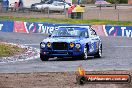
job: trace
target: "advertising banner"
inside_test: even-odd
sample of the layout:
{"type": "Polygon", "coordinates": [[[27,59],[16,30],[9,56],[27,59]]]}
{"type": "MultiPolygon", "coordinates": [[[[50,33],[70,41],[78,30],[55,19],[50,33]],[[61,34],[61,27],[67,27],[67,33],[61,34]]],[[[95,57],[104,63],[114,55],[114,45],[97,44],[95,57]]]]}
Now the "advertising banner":
{"type": "Polygon", "coordinates": [[[36,28],[37,28],[36,32],[39,33],[52,33],[54,31],[52,30],[57,30],[58,28],[59,27],[54,24],[50,23],[36,23],[36,28]]]}
{"type": "Polygon", "coordinates": [[[132,37],[132,26],[105,26],[104,29],[105,35],[108,36],[120,36],[124,37],[124,36],[128,37],[132,37]]]}
{"type": "Polygon", "coordinates": [[[30,22],[14,21],[15,22],[11,21],[0,21],[0,31],[5,32],[14,32],[29,33],[43,33],[50,34],[55,30],[57,30],[59,26],[91,26],[91,28],[92,28],[96,31],[98,35],[103,36],[117,36],[128,37],[132,37],[132,26],[119,26],[103,25],[89,25],[85,24],[87,25],[83,24],[82,25],[80,24],[56,24],[52,23],[40,22],[30,22]]]}
{"type": "Polygon", "coordinates": [[[91,29],[92,28],[96,31],[98,35],[103,36],[117,36],[128,37],[132,37],[132,26],[118,26],[104,25],[91,25],[91,29]]]}
{"type": "Polygon", "coordinates": [[[24,22],[24,27],[26,31],[26,33],[38,33],[37,30],[37,26],[36,28],[37,23],[33,22],[24,22]]]}
{"type": "Polygon", "coordinates": [[[24,22],[18,21],[14,21],[14,31],[12,32],[19,32],[24,33],[28,33],[28,29],[27,31],[24,25],[24,22]]]}
{"type": "Polygon", "coordinates": [[[13,32],[14,24],[14,22],[12,21],[0,21],[0,31],[5,32],[13,32]]]}
{"type": "Polygon", "coordinates": [[[128,0],[128,4],[132,5],[132,0],[128,0]]]}
{"type": "MultiPolygon", "coordinates": [[[[81,26],[85,26],[83,25],[71,24],[57,24],[49,23],[41,22],[43,23],[33,22],[24,22],[23,25],[20,21],[21,24],[19,25],[22,25],[24,31],[25,30],[24,32],[29,33],[45,33],[49,34],[47,33],[51,34],[54,30],[57,30],[59,26],[68,26],[72,25],[81,26]],[[23,26],[24,23],[24,28],[23,26]]],[[[86,26],[87,26],[89,25],[84,25],[86,26]]]]}
{"type": "Polygon", "coordinates": [[[91,28],[95,30],[96,31],[98,35],[103,36],[105,36],[104,27],[106,25],[91,25],[91,28]]]}

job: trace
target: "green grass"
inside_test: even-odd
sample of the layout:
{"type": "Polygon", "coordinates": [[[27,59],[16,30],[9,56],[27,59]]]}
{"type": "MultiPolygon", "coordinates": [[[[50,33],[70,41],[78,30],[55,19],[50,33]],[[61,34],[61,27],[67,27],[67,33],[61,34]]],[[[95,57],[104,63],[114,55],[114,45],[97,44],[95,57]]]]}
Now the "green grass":
{"type": "Polygon", "coordinates": [[[0,57],[6,57],[10,56],[21,53],[25,50],[20,48],[19,47],[8,44],[0,43],[0,57]]]}
{"type": "Polygon", "coordinates": [[[11,17],[7,16],[0,16],[0,20],[4,20],[19,21],[34,22],[42,22],[57,23],[61,23],[76,24],[84,24],[99,25],[115,25],[128,26],[132,26],[132,21],[117,21],[103,20],[85,20],[71,19],[62,19],[48,18],[31,18],[19,17],[15,17],[9,16],[11,17]]]}

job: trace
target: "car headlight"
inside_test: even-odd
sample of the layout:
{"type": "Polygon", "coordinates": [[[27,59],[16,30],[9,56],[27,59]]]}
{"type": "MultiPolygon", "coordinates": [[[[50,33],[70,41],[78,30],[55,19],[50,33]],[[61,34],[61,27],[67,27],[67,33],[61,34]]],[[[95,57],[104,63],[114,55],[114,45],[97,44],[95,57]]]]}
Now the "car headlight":
{"type": "Polygon", "coordinates": [[[48,47],[51,47],[51,43],[49,41],[47,44],[48,47]]]}
{"type": "Polygon", "coordinates": [[[74,43],[70,43],[70,47],[74,47],[74,43]]]}
{"type": "Polygon", "coordinates": [[[45,43],[41,43],[41,48],[45,48],[45,43]]]}
{"type": "Polygon", "coordinates": [[[82,46],[80,44],[76,44],[76,48],[80,49],[79,48],[82,46]]]}

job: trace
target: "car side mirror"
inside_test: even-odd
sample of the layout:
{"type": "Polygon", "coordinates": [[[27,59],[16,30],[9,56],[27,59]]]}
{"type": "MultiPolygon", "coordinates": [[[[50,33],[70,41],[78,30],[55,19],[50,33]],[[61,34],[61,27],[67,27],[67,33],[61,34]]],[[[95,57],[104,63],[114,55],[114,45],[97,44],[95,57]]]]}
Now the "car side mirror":
{"type": "Polygon", "coordinates": [[[92,35],[97,35],[96,31],[94,30],[92,30],[92,35]]]}
{"type": "Polygon", "coordinates": [[[94,35],[97,35],[96,31],[94,29],[94,35]]]}

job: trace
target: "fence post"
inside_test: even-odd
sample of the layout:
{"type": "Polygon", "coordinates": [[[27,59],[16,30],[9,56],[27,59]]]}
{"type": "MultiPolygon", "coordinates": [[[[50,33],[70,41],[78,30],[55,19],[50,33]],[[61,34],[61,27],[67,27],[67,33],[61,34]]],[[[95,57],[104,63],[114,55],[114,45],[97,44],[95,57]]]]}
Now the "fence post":
{"type": "Polygon", "coordinates": [[[101,8],[98,12],[98,20],[100,20],[101,14],[101,8]]]}
{"type": "Polygon", "coordinates": [[[100,3],[99,8],[98,19],[99,20],[100,20],[101,14],[101,9],[102,5],[100,3]]]}
{"type": "Polygon", "coordinates": [[[48,10],[48,17],[49,19],[49,15],[50,13],[49,8],[47,8],[48,10]]]}
{"type": "Polygon", "coordinates": [[[119,22],[120,20],[120,18],[119,9],[117,9],[118,19],[119,22]]]}

